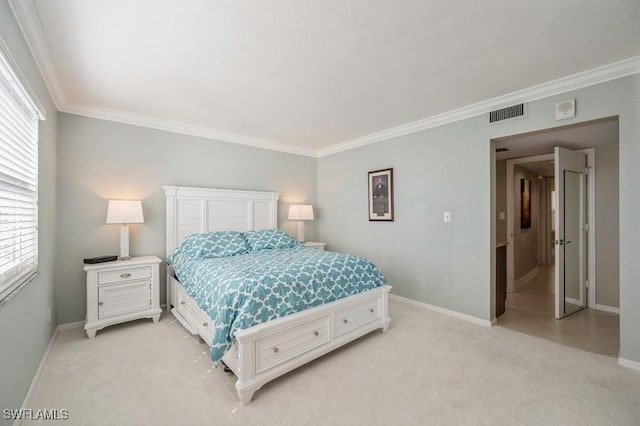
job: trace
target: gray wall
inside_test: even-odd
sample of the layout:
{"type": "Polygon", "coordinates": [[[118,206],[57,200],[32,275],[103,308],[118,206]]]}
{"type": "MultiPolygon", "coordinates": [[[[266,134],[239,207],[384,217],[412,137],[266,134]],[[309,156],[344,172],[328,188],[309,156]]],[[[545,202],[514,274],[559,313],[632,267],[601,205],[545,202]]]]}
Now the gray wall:
{"type": "MultiPolygon", "coordinates": [[[[215,141],[123,124],[60,113],[58,140],[58,228],[57,249],[59,253],[57,275],[58,322],[62,324],[84,319],[86,307],[85,277],[82,268],[82,258],[119,252],[119,225],[105,225],[107,199],[142,199],[145,218],[145,224],[130,226],[131,255],[153,254],[165,258],[165,199],[162,185],[172,185],[253,190],[277,191],[281,193],[279,207],[279,225],[292,235],[296,235],[296,223],[286,220],[289,203],[302,202],[316,204],[316,160],[312,158],[215,141]]],[[[312,241],[315,234],[313,222],[307,222],[306,238],[312,241]]],[[[164,303],[164,284],[160,300],[164,303]]]]}
{"type": "MultiPolygon", "coordinates": [[[[47,110],[48,120],[39,124],[39,275],[0,306],[0,410],[7,408],[20,408],[35,373],[52,335],[55,325],[54,250],[56,211],[56,111],[36,65],[24,40],[21,32],[6,1],[0,1],[0,35],[10,50],[20,69],[47,110]],[[52,321],[49,323],[49,309],[52,309],[52,321]]],[[[12,424],[0,416],[0,424],[12,424]]]]}
{"type": "Polygon", "coordinates": [[[491,153],[488,130],[483,116],[320,158],[318,162],[318,199],[319,209],[318,236],[334,250],[350,252],[372,259],[381,269],[396,294],[486,319],[490,319],[489,290],[491,230],[489,224],[491,206],[490,197],[490,173],[491,153]],[[394,167],[395,222],[369,222],[367,212],[367,171],[394,167]],[[443,211],[452,211],[452,223],[443,223],[443,211]]]}
{"type": "Polygon", "coordinates": [[[640,324],[640,286],[638,280],[640,276],[640,263],[638,259],[638,251],[640,247],[640,193],[637,186],[640,181],[640,168],[637,163],[640,158],[640,74],[624,80],[624,93],[617,92],[610,95],[618,97],[617,105],[622,111],[620,115],[619,187],[620,213],[620,337],[621,344],[620,356],[625,359],[640,362],[640,333],[638,333],[638,324],[640,324]]]}
{"type": "Polygon", "coordinates": [[[397,294],[488,320],[495,300],[490,268],[496,233],[491,195],[493,154],[490,139],[617,115],[620,119],[620,244],[621,357],[640,361],[640,335],[636,332],[640,319],[640,286],[636,284],[640,271],[637,254],[640,243],[640,194],[636,187],[640,179],[640,169],[635,164],[640,155],[640,76],[636,75],[528,103],[528,118],[489,125],[486,115],[320,158],[318,164],[319,237],[333,248],[367,256],[379,264],[397,294]],[[370,223],[367,219],[366,172],[394,166],[396,201],[396,221],[391,223],[370,223]],[[577,100],[578,114],[575,119],[556,122],[554,118],[555,103],[573,97],[577,100]],[[452,210],[453,221],[449,224],[442,223],[442,212],[452,210]]]}
{"type": "Polygon", "coordinates": [[[596,176],[596,226],[595,230],[596,246],[596,304],[619,307],[619,208],[618,179],[619,175],[618,158],[619,150],[617,145],[615,146],[597,148],[595,154],[596,176]]]}
{"type": "Polygon", "coordinates": [[[516,164],[514,166],[513,186],[514,236],[514,278],[516,281],[524,276],[538,266],[539,243],[540,202],[539,183],[536,174],[523,167],[516,164]],[[528,179],[530,182],[531,212],[531,228],[521,228],[521,179],[528,179]]]}
{"type": "Polygon", "coordinates": [[[495,214],[496,226],[496,243],[502,243],[507,242],[507,224],[506,220],[500,220],[498,216],[499,212],[504,212],[506,216],[506,160],[496,161],[496,170],[495,168],[496,176],[496,191],[495,195],[496,199],[496,210],[495,214]]]}

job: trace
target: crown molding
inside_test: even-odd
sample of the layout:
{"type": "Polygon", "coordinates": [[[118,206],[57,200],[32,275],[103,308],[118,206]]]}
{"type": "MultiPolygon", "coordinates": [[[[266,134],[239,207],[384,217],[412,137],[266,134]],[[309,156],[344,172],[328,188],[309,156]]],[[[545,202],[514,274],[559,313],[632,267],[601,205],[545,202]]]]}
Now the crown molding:
{"type": "Polygon", "coordinates": [[[65,97],[58,79],[48,41],[44,32],[39,14],[33,0],[8,0],[9,4],[21,30],[38,68],[50,93],[52,100],[58,110],[65,102],[65,97]]]}
{"type": "Polygon", "coordinates": [[[640,56],[636,56],[624,60],[568,76],[480,102],[423,119],[384,130],[323,148],[317,150],[317,157],[322,157],[363,146],[432,128],[470,118],[512,105],[529,102],[613,80],[634,74],[640,73],[640,56]]]}
{"type": "Polygon", "coordinates": [[[268,140],[228,132],[160,118],[136,113],[95,106],[86,106],[70,104],[65,104],[59,110],[63,112],[99,119],[177,133],[254,147],[310,157],[316,157],[316,150],[301,147],[268,140]]]}

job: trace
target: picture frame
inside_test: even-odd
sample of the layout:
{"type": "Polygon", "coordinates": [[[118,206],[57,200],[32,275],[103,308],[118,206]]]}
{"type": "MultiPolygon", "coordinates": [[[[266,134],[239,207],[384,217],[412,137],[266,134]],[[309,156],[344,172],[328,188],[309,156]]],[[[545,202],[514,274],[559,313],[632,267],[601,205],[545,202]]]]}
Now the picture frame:
{"type": "Polygon", "coordinates": [[[368,172],[368,207],[369,221],[394,221],[394,201],[393,178],[393,168],[387,168],[368,172]]]}
{"type": "Polygon", "coordinates": [[[531,228],[531,182],[527,179],[521,179],[520,182],[521,202],[520,227],[522,229],[526,229],[531,228]]]}

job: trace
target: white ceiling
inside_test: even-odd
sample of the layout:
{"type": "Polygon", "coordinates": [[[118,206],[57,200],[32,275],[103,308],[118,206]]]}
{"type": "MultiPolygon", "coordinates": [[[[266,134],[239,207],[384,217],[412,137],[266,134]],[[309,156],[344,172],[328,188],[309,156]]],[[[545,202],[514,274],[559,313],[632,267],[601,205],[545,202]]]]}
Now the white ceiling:
{"type": "Polygon", "coordinates": [[[145,0],[9,0],[13,8],[29,12],[19,17],[61,110],[137,123],[166,121],[167,128],[234,141],[313,155],[322,149],[590,69],[640,55],[640,2],[636,0],[416,1],[327,0],[323,1],[145,0]]]}
{"type": "MultiPolygon", "coordinates": [[[[524,134],[494,139],[495,148],[508,148],[506,152],[496,152],[496,159],[500,160],[525,157],[553,153],[554,147],[558,146],[568,149],[576,150],[618,144],[619,138],[619,125],[617,117],[606,119],[588,122],[524,134]]],[[[522,166],[528,168],[529,164],[522,166]]]]}

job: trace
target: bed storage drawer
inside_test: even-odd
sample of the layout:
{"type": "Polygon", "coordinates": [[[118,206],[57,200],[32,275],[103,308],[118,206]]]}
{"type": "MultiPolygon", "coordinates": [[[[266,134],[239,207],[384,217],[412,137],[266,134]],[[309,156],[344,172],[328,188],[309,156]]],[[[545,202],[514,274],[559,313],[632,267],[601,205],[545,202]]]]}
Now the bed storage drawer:
{"type": "Polygon", "coordinates": [[[194,300],[186,294],[186,293],[181,287],[177,292],[177,304],[176,308],[180,314],[187,318],[194,327],[197,334],[199,334],[209,345],[211,342],[213,326],[208,316],[202,311],[194,300]]]}
{"type": "Polygon", "coordinates": [[[381,318],[380,299],[372,299],[368,301],[335,313],[334,318],[334,336],[338,337],[378,319],[381,318]]]}
{"type": "Polygon", "coordinates": [[[255,342],[256,360],[256,373],[260,373],[315,348],[316,348],[330,341],[330,316],[325,316],[299,325],[280,333],[260,339],[255,342]]]}

